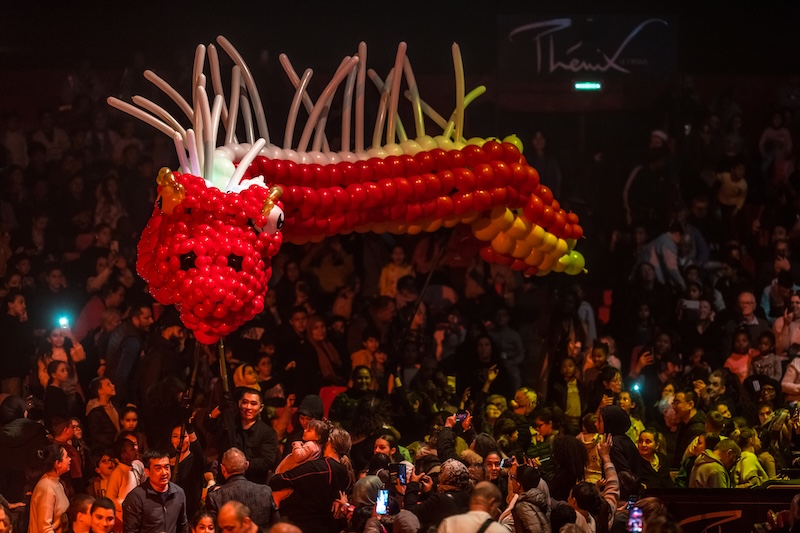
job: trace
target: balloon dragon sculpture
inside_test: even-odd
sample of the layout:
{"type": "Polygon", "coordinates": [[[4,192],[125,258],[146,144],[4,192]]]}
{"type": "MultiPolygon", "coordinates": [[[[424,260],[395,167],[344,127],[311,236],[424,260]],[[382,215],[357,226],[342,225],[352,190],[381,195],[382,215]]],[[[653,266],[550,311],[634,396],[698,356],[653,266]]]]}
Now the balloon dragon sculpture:
{"type": "Polygon", "coordinates": [[[222,36],[217,43],[233,61],[229,97],[226,101],[216,45],[196,47],[191,104],[151,70],[143,75],[173,100],[192,124],[188,129],[160,105],[138,95],[132,98],[134,105],[109,97],[108,103],[154,127],[175,140],[181,172],[162,169],[157,177],[158,193],[156,204],[138,246],[137,270],[158,302],[176,307],[184,323],[201,343],[214,344],[262,311],[273,258],[284,241],[299,244],[353,232],[415,234],[466,224],[481,243],[480,254],[485,261],[506,265],[527,275],[544,275],[550,272],[582,273],[585,259],[573,248],[583,232],[574,213],[566,213],[523,156],[519,139],[512,135],[502,140],[464,137],[464,112],[469,103],[486,90],[483,86],[465,94],[465,80],[459,46],[451,47],[455,68],[455,109],[447,119],[422,101],[404,43],[398,46],[395,63],[384,80],[366,66],[367,48],[362,42],[354,56],[345,57],[315,103],[307,91],[312,71],[298,75],[285,54],[279,60],[295,88],[282,146],[271,140],[263,106],[251,72],[238,51],[222,36]],[[344,83],[340,151],[331,151],[326,135],[326,124],[335,94],[344,83]],[[366,147],[364,111],[367,76],[381,94],[370,147],[366,147]],[[411,103],[416,136],[410,139],[397,113],[404,78],[407,88],[402,94],[411,103]],[[301,104],[309,114],[297,143],[293,138],[301,104]],[[426,134],[425,115],[443,131],[439,136],[426,134]],[[204,75],[206,58],[211,80],[204,75]]]}

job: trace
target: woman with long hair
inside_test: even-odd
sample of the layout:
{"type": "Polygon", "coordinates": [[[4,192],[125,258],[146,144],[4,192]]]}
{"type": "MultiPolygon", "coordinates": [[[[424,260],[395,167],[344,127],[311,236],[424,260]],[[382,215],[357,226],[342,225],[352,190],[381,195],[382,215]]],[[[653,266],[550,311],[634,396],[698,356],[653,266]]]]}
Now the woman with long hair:
{"type": "Polygon", "coordinates": [[[40,385],[45,389],[51,380],[48,371],[48,366],[53,360],[64,362],[67,368],[67,377],[60,386],[66,397],[67,411],[75,415],[82,415],[85,396],[79,382],[75,363],[85,360],[85,353],[82,346],[73,336],[69,328],[60,326],[51,329],[47,339],[48,347],[40,353],[37,362],[37,371],[40,385]]]}
{"type": "Polygon", "coordinates": [[[554,438],[552,447],[553,477],[549,483],[551,497],[557,500],[566,501],[571,489],[578,483],[584,481],[586,468],[589,462],[586,447],[581,441],[574,437],[563,435],[554,438]]]}
{"type": "Polygon", "coordinates": [[[53,360],[48,364],[47,369],[49,380],[44,395],[44,400],[45,422],[48,427],[52,427],[53,420],[56,418],[70,418],[71,414],[68,407],[67,397],[62,388],[68,377],[67,365],[64,361],[53,360]]]}
{"type": "Polygon", "coordinates": [[[62,517],[69,507],[69,500],[63,487],[59,480],[61,475],[69,472],[71,461],[65,448],[58,444],[54,444],[45,448],[42,463],[44,472],[35,487],[31,497],[28,533],[60,533],[67,530],[68,524],[63,524],[62,517]]]}
{"type": "Polygon", "coordinates": [[[342,360],[341,356],[334,345],[327,339],[327,325],[323,317],[316,315],[308,318],[307,329],[307,336],[310,343],[317,353],[319,365],[325,385],[342,385],[345,381],[342,376],[343,368],[342,360]]]}
{"type": "Polygon", "coordinates": [[[661,443],[664,437],[656,430],[651,428],[647,428],[638,435],[638,450],[640,457],[640,481],[647,489],[668,488],[672,488],[675,486],[670,474],[669,461],[666,456],[661,450],[661,443]]]}

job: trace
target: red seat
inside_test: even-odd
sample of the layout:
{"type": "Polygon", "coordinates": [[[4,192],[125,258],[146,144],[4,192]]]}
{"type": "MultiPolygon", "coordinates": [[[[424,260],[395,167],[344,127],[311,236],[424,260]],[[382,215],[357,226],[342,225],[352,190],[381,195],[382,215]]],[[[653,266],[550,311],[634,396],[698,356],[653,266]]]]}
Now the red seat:
{"type": "Polygon", "coordinates": [[[327,419],[329,410],[336,396],[343,392],[347,390],[347,387],[341,386],[325,386],[320,389],[320,394],[319,394],[323,404],[324,415],[327,419]]]}

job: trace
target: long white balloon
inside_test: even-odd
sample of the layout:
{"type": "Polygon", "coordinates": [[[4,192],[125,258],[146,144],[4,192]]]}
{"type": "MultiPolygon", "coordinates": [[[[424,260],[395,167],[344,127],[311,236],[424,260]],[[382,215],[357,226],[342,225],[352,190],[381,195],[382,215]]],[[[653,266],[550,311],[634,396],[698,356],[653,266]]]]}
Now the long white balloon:
{"type": "Polygon", "coordinates": [[[237,65],[241,67],[243,77],[245,81],[249,95],[252,99],[255,110],[256,119],[260,135],[269,143],[270,139],[262,102],[253,77],[251,72],[236,48],[223,36],[218,36],[217,40],[220,45],[237,65]]]}

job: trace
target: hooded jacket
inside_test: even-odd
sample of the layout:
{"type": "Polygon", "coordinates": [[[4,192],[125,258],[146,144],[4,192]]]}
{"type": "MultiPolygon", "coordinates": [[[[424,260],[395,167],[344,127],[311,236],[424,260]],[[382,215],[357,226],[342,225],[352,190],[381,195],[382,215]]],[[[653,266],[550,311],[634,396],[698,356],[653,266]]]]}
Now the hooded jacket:
{"type": "Polygon", "coordinates": [[[729,473],[725,467],[712,451],[706,450],[696,460],[690,475],[689,488],[731,488],[733,487],[729,473]]]}
{"type": "Polygon", "coordinates": [[[543,491],[537,488],[533,488],[524,493],[519,495],[511,510],[511,514],[513,517],[513,526],[515,533],[550,533],[551,529],[547,515],[548,507],[548,497],[543,491]]]}
{"type": "Polygon", "coordinates": [[[626,434],[631,425],[630,417],[624,410],[617,406],[606,406],[601,410],[604,426],[604,432],[612,435],[612,447],[610,453],[611,459],[618,473],[625,471],[630,472],[638,478],[640,475],[640,463],[638,459],[639,456],[637,448],[626,434]]]}
{"type": "Polygon", "coordinates": [[[319,421],[323,418],[324,412],[323,403],[319,395],[306,395],[301,401],[296,411],[292,416],[292,431],[286,436],[286,444],[284,447],[284,457],[290,455],[292,450],[292,443],[296,441],[302,441],[303,429],[299,422],[300,415],[308,416],[319,421]]]}

